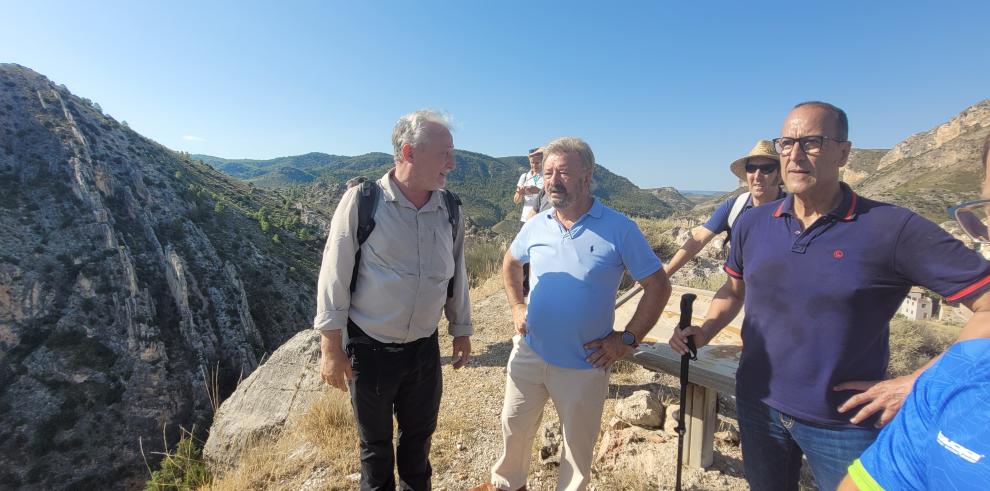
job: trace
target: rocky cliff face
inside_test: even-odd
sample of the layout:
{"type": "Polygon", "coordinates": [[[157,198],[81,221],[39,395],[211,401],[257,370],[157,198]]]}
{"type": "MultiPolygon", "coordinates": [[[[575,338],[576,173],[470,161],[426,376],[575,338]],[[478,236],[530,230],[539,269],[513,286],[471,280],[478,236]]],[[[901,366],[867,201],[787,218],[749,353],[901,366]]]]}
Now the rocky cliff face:
{"type": "Polygon", "coordinates": [[[320,248],[317,229],[300,224],[298,212],[276,197],[238,183],[201,164],[150,141],[102,113],[97,105],[75,96],[36,73],[19,65],[0,64],[0,481],[6,487],[65,488],[89,485],[131,488],[147,478],[138,442],[153,463],[165,440],[173,444],[179,425],[205,430],[212,416],[212,403],[286,338],[311,324],[313,289],[320,248]],[[220,395],[207,386],[205,374],[219,371],[220,395]]]}
{"type": "Polygon", "coordinates": [[[983,140],[990,131],[990,100],[985,100],[966,109],[948,121],[930,130],[913,135],[896,145],[877,162],[874,170],[853,183],[856,190],[865,196],[907,207],[937,222],[942,222],[948,219],[946,208],[964,200],[978,197],[982,175],[980,156],[983,140]]]}

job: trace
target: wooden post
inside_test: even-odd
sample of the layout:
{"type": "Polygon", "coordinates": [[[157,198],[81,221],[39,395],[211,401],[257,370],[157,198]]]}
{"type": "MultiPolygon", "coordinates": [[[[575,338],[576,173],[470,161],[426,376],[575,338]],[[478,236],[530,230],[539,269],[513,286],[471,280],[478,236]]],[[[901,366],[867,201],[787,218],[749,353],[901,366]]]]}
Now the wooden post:
{"type": "Polygon", "coordinates": [[[698,385],[689,382],[687,389],[687,396],[684,402],[685,420],[685,442],[684,440],[686,458],[685,463],[688,467],[696,467],[707,468],[713,464],[713,447],[714,435],[717,424],[716,406],[717,402],[717,391],[698,385]]]}

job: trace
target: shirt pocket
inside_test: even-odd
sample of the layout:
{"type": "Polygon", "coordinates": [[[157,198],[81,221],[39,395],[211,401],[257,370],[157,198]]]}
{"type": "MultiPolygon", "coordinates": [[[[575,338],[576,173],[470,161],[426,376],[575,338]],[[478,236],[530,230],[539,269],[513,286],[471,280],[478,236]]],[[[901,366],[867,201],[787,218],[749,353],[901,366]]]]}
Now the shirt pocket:
{"type": "Polygon", "coordinates": [[[428,270],[424,272],[431,278],[444,279],[448,279],[453,277],[455,268],[453,254],[453,242],[452,235],[446,221],[443,224],[433,229],[432,251],[430,253],[430,259],[425,262],[428,270]]]}

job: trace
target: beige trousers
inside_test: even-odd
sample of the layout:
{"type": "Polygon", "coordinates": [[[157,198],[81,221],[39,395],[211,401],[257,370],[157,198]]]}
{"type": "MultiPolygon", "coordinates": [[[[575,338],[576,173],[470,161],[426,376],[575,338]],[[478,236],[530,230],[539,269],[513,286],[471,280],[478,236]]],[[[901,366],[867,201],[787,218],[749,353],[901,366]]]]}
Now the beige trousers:
{"type": "Polygon", "coordinates": [[[609,371],[596,369],[570,369],[547,364],[520,336],[516,336],[508,364],[506,389],[501,418],[503,434],[503,452],[492,471],[492,483],[501,489],[516,490],[526,485],[534,437],[539,428],[547,398],[552,400],[560,418],[563,441],[557,490],[584,490],[589,482],[594,448],[600,429],[604,402],[607,395],[609,371]]]}

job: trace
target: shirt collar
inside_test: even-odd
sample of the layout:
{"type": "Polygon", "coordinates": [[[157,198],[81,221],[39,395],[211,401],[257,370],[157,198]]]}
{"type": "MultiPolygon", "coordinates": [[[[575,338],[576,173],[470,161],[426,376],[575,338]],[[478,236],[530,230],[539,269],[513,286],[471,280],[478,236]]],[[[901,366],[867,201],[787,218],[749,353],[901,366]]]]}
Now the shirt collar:
{"type": "MultiPolygon", "coordinates": [[[[596,197],[592,197],[593,202],[591,208],[575,222],[575,226],[586,217],[597,218],[595,219],[601,218],[604,209],[604,205],[596,197]]],[[[551,207],[544,212],[546,218],[550,220],[556,220],[555,213],[555,208],[551,207]]]]}
{"type": "MultiPolygon", "coordinates": [[[[386,201],[396,202],[400,205],[415,209],[416,208],[405,196],[398,187],[393,178],[392,174],[393,170],[389,170],[378,182],[383,192],[383,196],[386,201]]],[[[417,211],[431,211],[437,208],[444,208],[443,201],[440,197],[440,193],[433,191],[427,203],[417,211]]]]}
{"type": "MultiPolygon", "coordinates": [[[[855,218],[857,205],[859,200],[857,196],[846,183],[840,181],[840,189],[842,193],[842,198],[840,203],[827,215],[843,221],[849,221],[855,218]]],[[[787,193],[783,200],[774,212],[773,216],[778,218],[785,215],[789,216],[793,215],[793,203],[794,197],[793,193],[787,193]]]]}

